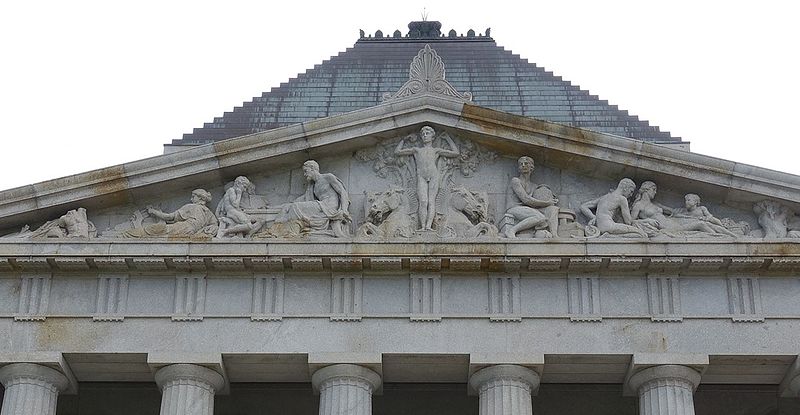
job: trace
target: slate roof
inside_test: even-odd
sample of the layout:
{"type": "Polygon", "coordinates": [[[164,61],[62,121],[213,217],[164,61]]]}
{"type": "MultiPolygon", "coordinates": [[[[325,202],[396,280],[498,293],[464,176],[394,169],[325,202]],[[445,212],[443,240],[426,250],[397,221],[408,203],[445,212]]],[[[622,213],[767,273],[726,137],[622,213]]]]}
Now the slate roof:
{"type": "Polygon", "coordinates": [[[439,22],[411,22],[410,33],[403,37],[397,32],[389,37],[361,37],[354,46],[242,105],[173,142],[172,145],[197,145],[285,126],[380,104],[384,93],[397,91],[409,77],[409,65],[421,48],[428,44],[444,59],[446,78],[459,92],[472,92],[474,104],[506,112],[651,142],[676,143],[682,140],[597,97],[496,44],[491,37],[470,31],[467,36],[439,35],[439,22]],[[431,33],[420,33],[419,27],[427,27],[431,33]]]}

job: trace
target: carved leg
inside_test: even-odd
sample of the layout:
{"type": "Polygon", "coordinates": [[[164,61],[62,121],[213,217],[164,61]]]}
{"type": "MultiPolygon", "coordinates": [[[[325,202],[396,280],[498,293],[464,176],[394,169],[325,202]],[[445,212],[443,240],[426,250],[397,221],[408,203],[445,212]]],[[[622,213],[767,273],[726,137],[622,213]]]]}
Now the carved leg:
{"type": "Polygon", "coordinates": [[[228,235],[228,227],[231,223],[229,222],[227,218],[222,218],[219,220],[219,224],[218,231],[216,237],[217,238],[222,238],[228,235]]]}
{"type": "Polygon", "coordinates": [[[543,212],[547,219],[548,225],[548,229],[554,238],[558,236],[558,216],[560,209],[558,206],[549,206],[542,209],[543,212]]]}
{"type": "Polygon", "coordinates": [[[436,201],[438,194],[439,189],[439,185],[438,180],[431,180],[428,184],[429,190],[428,194],[427,221],[425,225],[425,230],[432,230],[432,226],[435,215],[436,201]]]}
{"type": "Polygon", "coordinates": [[[539,213],[539,214],[531,216],[520,221],[516,224],[512,226],[506,227],[504,233],[507,238],[516,238],[517,233],[525,230],[534,228],[547,223],[547,218],[543,215],[539,213]]]}
{"type": "Polygon", "coordinates": [[[428,218],[427,216],[428,212],[429,197],[428,196],[428,182],[420,178],[418,181],[417,194],[418,204],[418,208],[419,230],[423,231],[426,230],[426,225],[428,218]]]}
{"type": "Polygon", "coordinates": [[[250,238],[257,233],[262,229],[266,222],[261,220],[255,220],[250,224],[249,229],[246,234],[246,237],[250,238]]]}

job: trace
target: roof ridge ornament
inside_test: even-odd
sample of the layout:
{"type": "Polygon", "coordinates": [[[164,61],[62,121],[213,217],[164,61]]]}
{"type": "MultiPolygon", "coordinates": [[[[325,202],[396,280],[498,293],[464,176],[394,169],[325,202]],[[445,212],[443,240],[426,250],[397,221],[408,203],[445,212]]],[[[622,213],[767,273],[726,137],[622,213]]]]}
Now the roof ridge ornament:
{"type": "Polygon", "coordinates": [[[448,96],[457,98],[466,102],[472,102],[472,94],[469,92],[458,92],[445,78],[445,69],[444,64],[440,56],[427,43],[424,48],[420,50],[410,64],[409,79],[396,93],[383,93],[383,102],[387,102],[398,99],[420,94],[435,94],[448,96]]]}

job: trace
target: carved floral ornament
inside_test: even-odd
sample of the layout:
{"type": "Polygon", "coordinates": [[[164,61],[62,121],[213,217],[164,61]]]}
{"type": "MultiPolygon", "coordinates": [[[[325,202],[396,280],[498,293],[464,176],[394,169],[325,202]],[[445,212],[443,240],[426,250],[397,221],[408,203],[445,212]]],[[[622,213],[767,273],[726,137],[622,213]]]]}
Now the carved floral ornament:
{"type": "Polygon", "coordinates": [[[657,184],[652,181],[635,182],[625,177],[607,193],[588,192],[582,201],[556,195],[549,184],[537,183],[533,158],[526,156],[519,157],[513,172],[497,176],[499,155],[474,142],[424,125],[418,133],[395,137],[354,153],[350,165],[375,176],[359,181],[376,187],[368,189],[349,189],[335,174],[325,172],[313,159],[302,164],[306,192],[277,204],[270,204],[276,195],[259,195],[255,184],[247,177],[239,176],[225,188],[221,198],[215,204],[211,193],[203,189],[194,189],[184,204],[172,212],[149,205],[132,213],[129,220],[98,232],[85,208],[77,208],[32,230],[28,226],[3,238],[32,240],[53,239],[117,239],[121,238],[206,241],[323,238],[353,240],[411,240],[428,241],[452,239],[512,240],[529,239],[554,240],[591,240],[597,238],[635,238],[640,240],[701,239],[728,240],[763,238],[800,238],[800,217],[788,206],[775,200],[763,200],[753,204],[750,222],[715,216],[696,193],[685,194],[682,206],[666,206],[659,201],[657,184]],[[363,206],[350,203],[353,198],[363,201],[363,206]]]}

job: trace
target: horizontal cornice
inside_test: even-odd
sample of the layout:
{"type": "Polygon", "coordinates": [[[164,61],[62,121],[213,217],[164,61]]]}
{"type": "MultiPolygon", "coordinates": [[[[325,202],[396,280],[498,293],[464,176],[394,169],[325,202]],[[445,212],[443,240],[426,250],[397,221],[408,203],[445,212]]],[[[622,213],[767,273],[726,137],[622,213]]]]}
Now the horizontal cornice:
{"type": "Polygon", "coordinates": [[[659,273],[686,275],[745,273],[785,275],[800,272],[800,244],[790,241],[716,243],[691,241],[660,243],[641,243],[633,241],[558,241],[494,242],[454,241],[433,243],[405,242],[314,241],[296,242],[226,242],[222,243],[137,241],[133,242],[0,242],[0,272],[56,271],[61,272],[117,271],[122,272],[249,272],[265,271],[298,272],[374,271],[400,272],[407,271],[561,273],[640,274],[659,273]]]}

